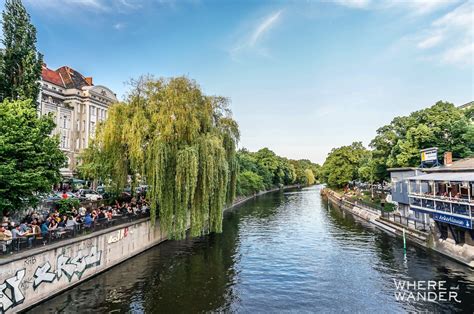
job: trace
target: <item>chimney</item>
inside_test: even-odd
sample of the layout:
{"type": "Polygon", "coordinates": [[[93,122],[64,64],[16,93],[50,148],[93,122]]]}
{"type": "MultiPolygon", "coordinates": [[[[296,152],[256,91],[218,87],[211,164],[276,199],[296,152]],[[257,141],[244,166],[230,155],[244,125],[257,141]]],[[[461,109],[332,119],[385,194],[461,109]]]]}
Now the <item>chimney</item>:
{"type": "Polygon", "coordinates": [[[92,86],[93,84],[93,78],[91,77],[85,77],[85,79],[88,85],[92,86]]]}
{"type": "Polygon", "coordinates": [[[444,165],[446,166],[450,166],[452,163],[452,152],[445,152],[444,155],[444,165]]]}

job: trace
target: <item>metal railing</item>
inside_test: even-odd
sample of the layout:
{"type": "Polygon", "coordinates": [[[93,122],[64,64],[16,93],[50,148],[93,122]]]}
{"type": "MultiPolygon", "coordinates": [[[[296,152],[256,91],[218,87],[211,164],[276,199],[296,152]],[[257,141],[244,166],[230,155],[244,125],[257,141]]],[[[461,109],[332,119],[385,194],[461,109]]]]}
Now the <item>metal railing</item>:
{"type": "Polygon", "coordinates": [[[429,223],[426,223],[422,220],[410,217],[402,216],[399,214],[394,213],[390,212],[381,212],[381,217],[387,220],[394,221],[392,222],[398,223],[407,227],[408,228],[426,232],[430,229],[429,223]]]}
{"type": "Polygon", "coordinates": [[[0,241],[0,257],[3,256],[39,247],[69,239],[89,234],[115,226],[131,222],[142,218],[149,217],[149,213],[142,213],[140,214],[126,214],[128,215],[115,216],[111,219],[104,218],[94,221],[91,225],[87,225],[84,223],[79,223],[71,226],[50,230],[46,233],[31,234],[9,240],[0,241]]]}

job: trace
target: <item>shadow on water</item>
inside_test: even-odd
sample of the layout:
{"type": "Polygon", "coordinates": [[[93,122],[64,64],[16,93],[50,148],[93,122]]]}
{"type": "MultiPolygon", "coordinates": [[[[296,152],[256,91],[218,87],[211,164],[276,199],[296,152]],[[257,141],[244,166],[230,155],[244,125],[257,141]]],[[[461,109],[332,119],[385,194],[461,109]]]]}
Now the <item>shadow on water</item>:
{"type": "Polygon", "coordinates": [[[371,225],[332,205],[319,196],[320,186],[304,189],[272,193],[248,202],[224,213],[223,234],[214,234],[197,239],[165,242],[62,294],[32,309],[33,313],[64,312],[118,312],[178,313],[219,311],[254,312],[401,312],[406,311],[461,312],[473,313],[474,309],[474,280],[472,271],[446,258],[409,243],[405,259],[402,241],[376,229],[371,225]],[[396,302],[394,280],[444,280],[447,286],[458,286],[461,304],[444,302],[432,303],[425,301],[396,302]]]}

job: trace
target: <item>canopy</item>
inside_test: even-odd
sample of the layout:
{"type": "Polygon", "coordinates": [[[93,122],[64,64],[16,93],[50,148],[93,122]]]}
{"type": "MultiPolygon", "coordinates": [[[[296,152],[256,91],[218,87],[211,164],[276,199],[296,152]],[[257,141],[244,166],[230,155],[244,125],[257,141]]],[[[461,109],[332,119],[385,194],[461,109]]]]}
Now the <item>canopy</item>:
{"type": "Polygon", "coordinates": [[[425,174],[417,176],[409,177],[408,180],[433,181],[438,181],[465,182],[470,181],[474,182],[474,172],[437,172],[433,173],[425,174]]]}

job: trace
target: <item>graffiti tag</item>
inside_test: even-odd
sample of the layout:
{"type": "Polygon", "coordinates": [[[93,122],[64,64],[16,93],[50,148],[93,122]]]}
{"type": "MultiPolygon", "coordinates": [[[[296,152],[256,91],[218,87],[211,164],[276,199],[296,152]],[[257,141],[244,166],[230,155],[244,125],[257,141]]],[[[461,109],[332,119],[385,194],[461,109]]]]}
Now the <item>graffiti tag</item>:
{"type": "Polygon", "coordinates": [[[16,275],[10,278],[6,279],[4,283],[0,285],[0,313],[4,313],[9,309],[23,302],[25,298],[20,289],[20,285],[21,281],[25,275],[25,268],[16,272],[16,275]]]}
{"type": "Polygon", "coordinates": [[[93,246],[87,255],[83,255],[83,251],[81,251],[74,257],[68,257],[62,254],[57,257],[56,271],[53,270],[49,262],[47,262],[42,266],[36,269],[34,276],[33,288],[35,289],[44,282],[51,283],[61,278],[64,273],[70,283],[75,274],[78,279],[81,278],[85,270],[95,266],[100,265],[101,255],[102,252],[97,250],[97,247],[93,246]]]}
{"type": "Polygon", "coordinates": [[[120,230],[119,230],[109,237],[107,242],[109,243],[107,244],[115,243],[119,241],[128,236],[128,227],[125,228],[120,230]]]}

